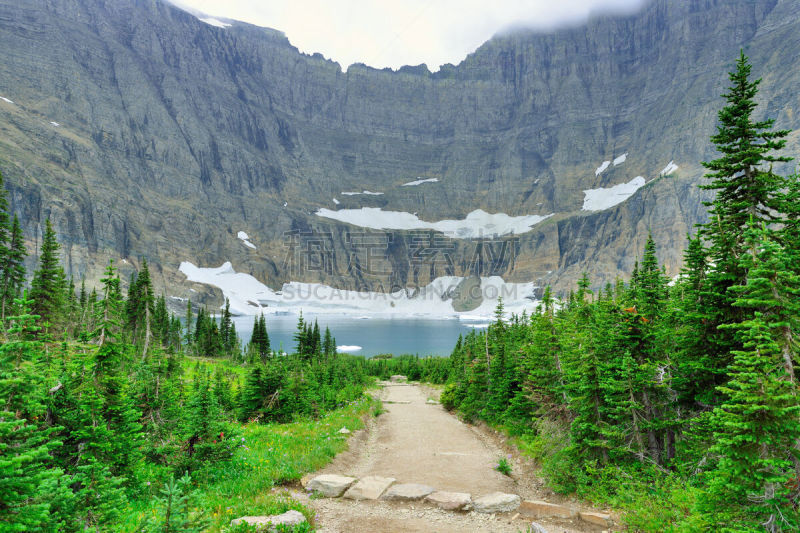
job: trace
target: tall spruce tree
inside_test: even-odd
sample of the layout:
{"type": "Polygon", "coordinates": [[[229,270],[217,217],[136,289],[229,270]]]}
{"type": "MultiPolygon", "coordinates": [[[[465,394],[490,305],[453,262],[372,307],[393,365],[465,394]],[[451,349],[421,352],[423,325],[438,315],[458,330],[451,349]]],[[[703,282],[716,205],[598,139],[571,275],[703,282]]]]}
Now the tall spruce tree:
{"type": "Polygon", "coordinates": [[[800,398],[795,371],[798,360],[797,336],[800,331],[800,278],[789,267],[789,256],[764,226],[747,231],[747,242],[751,250],[739,260],[747,273],[747,285],[735,288],[736,305],[752,310],[753,318],[728,326],[739,338],[742,348],[734,351],[727,384],[719,388],[726,398],[714,412],[715,442],[710,450],[719,456],[717,467],[710,474],[709,490],[701,500],[701,506],[715,528],[728,530],[743,529],[749,524],[760,524],[769,532],[800,530],[799,495],[796,482],[800,477],[800,457],[796,449],[800,438],[800,398]]]}
{"type": "MultiPolygon", "coordinates": [[[[708,223],[700,226],[699,234],[709,244],[709,255],[712,266],[708,275],[709,297],[704,308],[706,317],[697,317],[715,326],[739,322],[748,318],[748,310],[733,305],[735,299],[728,291],[729,287],[745,284],[746,273],[740,263],[745,247],[743,235],[750,221],[755,224],[781,222],[783,218],[782,192],[787,186],[786,180],[772,171],[771,163],[789,161],[788,157],[776,156],[775,152],[784,147],[788,130],[773,131],[774,120],[754,121],[753,114],[757,106],[755,99],[761,79],[750,81],[751,65],[742,50],[736,64],[736,69],[729,74],[731,85],[724,97],[728,103],[719,113],[719,123],[716,134],[710,137],[721,157],[702,164],[710,171],[705,177],[711,181],[700,188],[716,192],[714,200],[705,204],[710,207],[708,223]]],[[[717,376],[731,361],[732,351],[738,347],[730,330],[720,329],[708,339],[711,358],[718,366],[709,370],[717,376]]]]}
{"type": "Polygon", "coordinates": [[[12,223],[8,248],[0,256],[0,320],[5,320],[8,308],[19,295],[25,281],[26,270],[24,264],[24,260],[27,254],[18,217],[14,215],[12,223]]]}
{"type": "Polygon", "coordinates": [[[46,221],[38,267],[34,274],[31,284],[31,290],[30,297],[34,300],[33,309],[34,313],[40,316],[43,321],[53,323],[57,321],[64,305],[66,294],[66,279],[63,268],[60,264],[59,251],[60,247],[57,241],[55,232],[49,218],[46,221]]]}

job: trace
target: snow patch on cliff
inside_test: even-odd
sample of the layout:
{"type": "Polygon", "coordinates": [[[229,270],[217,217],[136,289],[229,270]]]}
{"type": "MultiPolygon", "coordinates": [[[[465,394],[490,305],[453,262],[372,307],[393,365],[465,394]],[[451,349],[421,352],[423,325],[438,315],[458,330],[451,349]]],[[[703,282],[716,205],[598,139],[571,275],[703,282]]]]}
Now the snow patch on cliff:
{"type": "Polygon", "coordinates": [[[613,160],[613,165],[616,166],[625,162],[627,158],[628,153],[627,152],[619,156],[613,160]]]}
{"type": "Polygon", "coordinates": [[[0,96],[0,100],[1,100],[9,104],[13,104],[15,103],[11,100],[7,98],[0,96]]]}
{"type": "Polygon", "coordinates": [[[598,211],[608,209],[621,203],[626,200],[645,184],[645,180],[642,176],[638,176],[629,182],[616,185],[609,188],[601,188],[585,190],[583,191],[585,195],[582,210],[589,211],[598,211]]]}
{"type": "Polygon", "coordinates": [[[479,209],[471,212],[462,220],[443,220],[435,222],[429,222],[422,220],[415,214],[397,211],[385,211],[380,208],[365,207],[358,209],[345,209],[334,211],[324,208],[318,209],[315,215],[367,228],[386,230],[392,229],[399,230],[432,229],[446,234],[451,237],[463,239],[525,233],[535,225],[553,215],[534,215],[512,216],[502,213],[491,214],[479,209]]]}
{"type": "Polygon", "coordinates": [[[229,261],[217,268],[200,268],[189,262],[181,262],[179,269],[189,281],[206,284],[219,288],[229,301],[231,312],[238,315],[273,314],[304,311],[315,314],[334,314],[355,317],[404,317],[453,318],[477,319],[483,322],[492,317],[499,298],[503,298],[504,307],[508,313],[520,313],[537,305],[534,295],[537,287],[533,282],[523,283],[507,283],[500,276],[481,277],[480,287],[472,289],[468,297],[482,297],[482,304],[468,313],[459,313],[454,310],[452,303],[460,284],[465,278],[454,276],[440,277],[423,287],[402,289],[391,293],[377,292],[363,292],[337,289],[323,284],[292,282],[284,284],[280,291],[274,291],[249,274],[236,272],[229,261]]]}
{"type": "Polygon", "coordinates": [[[405,187],[412,186],[416,186],[427,183],[436,183],[440,181],[436,178],[432,178],[424,179],[420,177],[419,176],[417,180],[408,182],[401,185],[401,186],[405,187]]]}
{"type": "Polygon", "coordinates": [[[604,161],[596,170],[594,175],[599,176],[603,172],[610,166],[611,162],[610,159],[609,161],[604,161]]]}
{"type": "Polygon", "coordinates": [[[671,174],[680,168],[673,162],[675,161],[670,161],[668,165],[658,174],[661,176],[666,176],[671,174]]]}
{"type": "Polygon", "coordinates": [[[209,25],[221,28],[226,28],[232,26],[232,24],[224,22],[212,17],[208,17],[206,18],[199,18],[200,21],[205,23],[209,25]]]}
{"type": "Polygon", "coordinates": [[[256,247],[253,243],[249,241],[249,237],[247,233],[243,231],[239,231],[237,234],[237,238],[241,240],[245,245],[253,249],[256,249],[256,247]]]}

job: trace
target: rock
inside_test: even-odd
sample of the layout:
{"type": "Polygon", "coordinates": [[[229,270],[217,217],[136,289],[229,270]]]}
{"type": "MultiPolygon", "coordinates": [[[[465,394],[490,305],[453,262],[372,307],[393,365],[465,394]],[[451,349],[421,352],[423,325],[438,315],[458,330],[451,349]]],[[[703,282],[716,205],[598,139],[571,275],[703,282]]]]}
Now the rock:
{"type": "Polygon", "coordinates": [[[611,517],[609,514],[597,512],[579,512],[579,516],[581,520],[597,525],[602,526],[610,526],[612,522],[611,517]]]}
{"type": "Polygon", "coordinates": [[[279,515],[263,516],[246,516],[235,519],[230,522],[232,528],[244,523],[256,527],[257,530],[262,531],[276,532],[279,525],[295,526],[307,522],[303,514],[295,510],[291,510],[279,515]]]}
{"type": "MultiPolygon", "coordinates": [[[[796,2],[737,0],[726,2],[650,2],[637,13],[562,30],[498,35],[460,64],[431,75],[424,66],[389,71],[354,65],[345,77],[323,57],[303,55],[274,30],[211,27],[165,2],[127,2],[127,9],[106,9],[100,0],[0,1],[1,94],[31,107],[2,108],[3,168],[14,210],[21,213],[26,239],[34,239],[46,211],[55,223],[66,257],[67,275],[97,283],[109,257],[146,257],[171,294],[186,294],[188,285],[175,267],[185,258],[201,258],[208,263],[227,259],[270,287],[290,278],[299,263],[272,259],[268,251],[284,247],[286,230],[312,227],[335,232],[321,251],[335,271],[306,272],[307,280],[350,289],[349,258],[363,255],[363,240],[344,238],[354,228],[314,214],[335,193],[345,208],[380,207],[418,213],[422,220],[463,219],[471,209],[499,210],[497,197],[474,190],[505,190],[514,214],[559,212],[558,219],[521,234],[513,258],[476,262],[454,261],[455,272],[440,267],[443,259],[480,257],[488,245],[454,238],[455,251],[413,244],[414,233],[392,233],[390,273],[358,276],[365,290],[379,290],[389,280],[411,280],[422,288],[438,275],[477,276],[496,275],[522,283],[553,269],[554,289],[570,288],[585,269],[597,287],[629,273],[647,229],[651,227],[671,274],[680,267],[685,228],[706,219],[701,200],[709,199],[694,186],[702,170],[695,162],[708,156],[708,137],[685,132],[712,131],[720,103],[718,81],[723,79],[734,48],[752,48],[760,72],[782,72],[761,87],[760,97],[781,115],[781,127],[798,129],[797,91],[800,69],[786,69],[797,59],[796,35],[800,26],[796,2]],[[650,177],[674,158],[681,170],[666,180],[657,181],[617,208],[603,212],[581,212],[583,189],[611,186],[640,172],[650,177]],[[369,187],[386,195],[338,196],[355,178],[370,173],[369,187]],[[412,170],[441,181],[414,187],[396,187],[399,173],[412,170]],[[97,62],[86,58],[107,55],[113,50],[114,77],[98,84],[97,62]],[[618,158],[615,149],[632,150],[629,161],[595,176],[592,171],[603,161],[618,158]],[[248,248],[226,228],[250,230],[259,237],[258,250],[248,248]],[[431,252],[431,269],[419,268],[414,260],[431,252]],[[64,122],[58,133],[37,124],[52,120],[64,122]],[[176,202],[192,204],[191,215],[175,210],[176,202]],[[208,46],[203,55],[191,53],[195,41],[208,46]],[[634,53],[617,42],[637,42],[634,53]],[[594,61],[583,63],[589,49],[594,61]]],[[[457,311],[473,309],[485,287],[472,300],[467,282],[452,297],[457,311]]],[[[321,238],[314,231],[293,249],[300,260],[321,238]]],[[[200,305],[224,304],[220,290],[207,288],[200,305]]],[[[800,136],[791,136],[785,153],[797,153],[800,136]]]]}
{"type": "Polygon", "coordinates": [[[306,489],[317,492],[326,497],[336,498],[342,495],[352,484],[356,482],[356,478],[329,474],[326,474],[315,477],[306,485],[306,489]]]}
{"type": "Polygon", "coordinates": [[[434,405],[438,405],[440,403],[432,399],[428,399],[426,402],[426,404],[434,405]]]}
{"type": "Polygon", "coordinates": [[[344,427],[343,427],[337,432],[340,434],[350,434],[351,432],[348,428],[344,427]]]}
{"type": "Polygon", "coordinates": [[[407,381],[407,377],[403,375],[392,375],[389,380],[393,383],[405,382],[407,381]]]}
{"type": "Polygon", "coordinates": [[[546,529],[541,525],[536,522],[532,522],[528,529],[527,533],[548,533],[546,529]]]}
{"type": "Polygon", "coordinates": [[[436,490],[433,487],[422,484],[412,484],[397,484],[390,487],[383,496],[382,499],[386,500],[403,501],[410,501],[423,499],[436,490]]]}
{"type": "Polygon", "coordinates": [[[516,510],[521,505],[521,500],[518,495],[499,492],[495,492],[484,496],[473,501],[473,508],[476,512],[489,514],[490,513],[507,512],[516,510]]]}
{"type": "Polygon", "coordinates": [[[537,518],[553,517],[566,518],[570,518],[574,517],[576,513],[570,508],[565,506],[537,500],[527,500],[522,502],[519,508],[520,512],[526,516],[531,516],[537,518]]]}
{"type": "Polygon", "coordinates": [[[446,510],[468,510],[471,506],[471,495],[468,493],[450,492],[442,491],[435,491],[426,497],[425,501],[432,503],[441,509],[446,510]]]}
{"type": "Polygon", "coordinates": [[[344,498],[356,500],[377,500],[397,479],[377,476],[366,476],[350,487],[344,495],[344,498]]]}

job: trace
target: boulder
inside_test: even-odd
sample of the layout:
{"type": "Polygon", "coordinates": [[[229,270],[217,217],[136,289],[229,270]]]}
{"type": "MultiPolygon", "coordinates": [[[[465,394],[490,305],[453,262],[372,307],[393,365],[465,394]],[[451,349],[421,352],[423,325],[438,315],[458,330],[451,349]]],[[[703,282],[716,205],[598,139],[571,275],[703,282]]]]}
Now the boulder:
{"type": "Polygon", "coordinates": [[[555,517],[562,518],[570,518],[574,517],[576,513],[570,508],[562,505],[536,500],[527,500],[522,502],[519,508],[520,513],[526,516],[537,518],[555,517]]]}
{"type": "Polygon", "coordinates": [[[610,515],[605,513],[595,512],[579,512],[579,518],[584,521],[597,525],[606,527],[612,525],[612,520],[610,515]]]}
{"type": "Polygon", "coordinates": [[[546,529],[541,525],[536,522],[532,522],[527,531],[527,533],[548,533],[546,529]]]}
{"type": "Polygon", "coordinates": [[[360,479],[345,492],[344,498],[356,500],[377,500],[397,479],[377,476],[367,476],[360,479]]]}
{"type": "Polygon", "coordinates": [[[442,491],[435,491],[426,497],[425,500],[435,505],[444,510],[468,510],[471,506],[471,495],[467,493],[450,492],[442,491]]]}
{"type": "Polygon", "coordinates": [[[499,492],[495,492],[477,499],[473,501],[473,508],[476,512],[489,514],[513,511],[520,507],[521,499],[518,495],[499,492]]]}
{"type": "Polygon", "coordinates": [[[306,522],[305,516],[301,513],[295,510],[291,510],[279,515],[263,516],[246,516],[235,519],[231,521],[230,526],[235,527],[244,523],[254,527],[260,531],[267,531],[271,533],[276,532],[279,525],[295,526],[306,522]]]}
{"type": "Polygon", "coordinates": [[[409,483],[411,484],[397,484],[390,487],[383,496],[382,499],[386,500],[401,501],[411,501],[423,499],[436,490],[432,487],[427,485],[409,483]]]}
{"type": "Polygon", "coordinates": [[[348,428],[344,427],[343,427],[337,432],[340,434],[347,435],[345,434],[350,434],[351,432],[348,428]]]}
{"type": "Polygon", "coordinates": [[[319,493],[326,497],[335,498],[341,496],[352,484],[356,482],[356,478],[329,474],[325,474],[314,478],[306,485],[306,489],[319,493]]]}

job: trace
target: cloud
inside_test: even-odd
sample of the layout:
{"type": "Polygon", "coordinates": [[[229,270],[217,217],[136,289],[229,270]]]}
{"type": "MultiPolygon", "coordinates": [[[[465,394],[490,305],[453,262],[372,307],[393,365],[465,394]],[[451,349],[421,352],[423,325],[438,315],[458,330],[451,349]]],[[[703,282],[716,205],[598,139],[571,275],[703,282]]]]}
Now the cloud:
{"type": "Polygon", "coordinates": [[[591,14],[607,11],[628,11],[638,9],[646,0],[426,0],[268,0],[173,0],[176,4],[216,17],[238,20],[283,31],[293,45],[306,53],[319,53],[338,62],[345,68],[353,63],[361,62],[377,68],[389,67],[396,69],[404,65],[427,64],[431,71],[446,63],[457,64],[484,42],[497,33],[511,27],[525,27],[544,29],[584,22],[591,14]]]}

